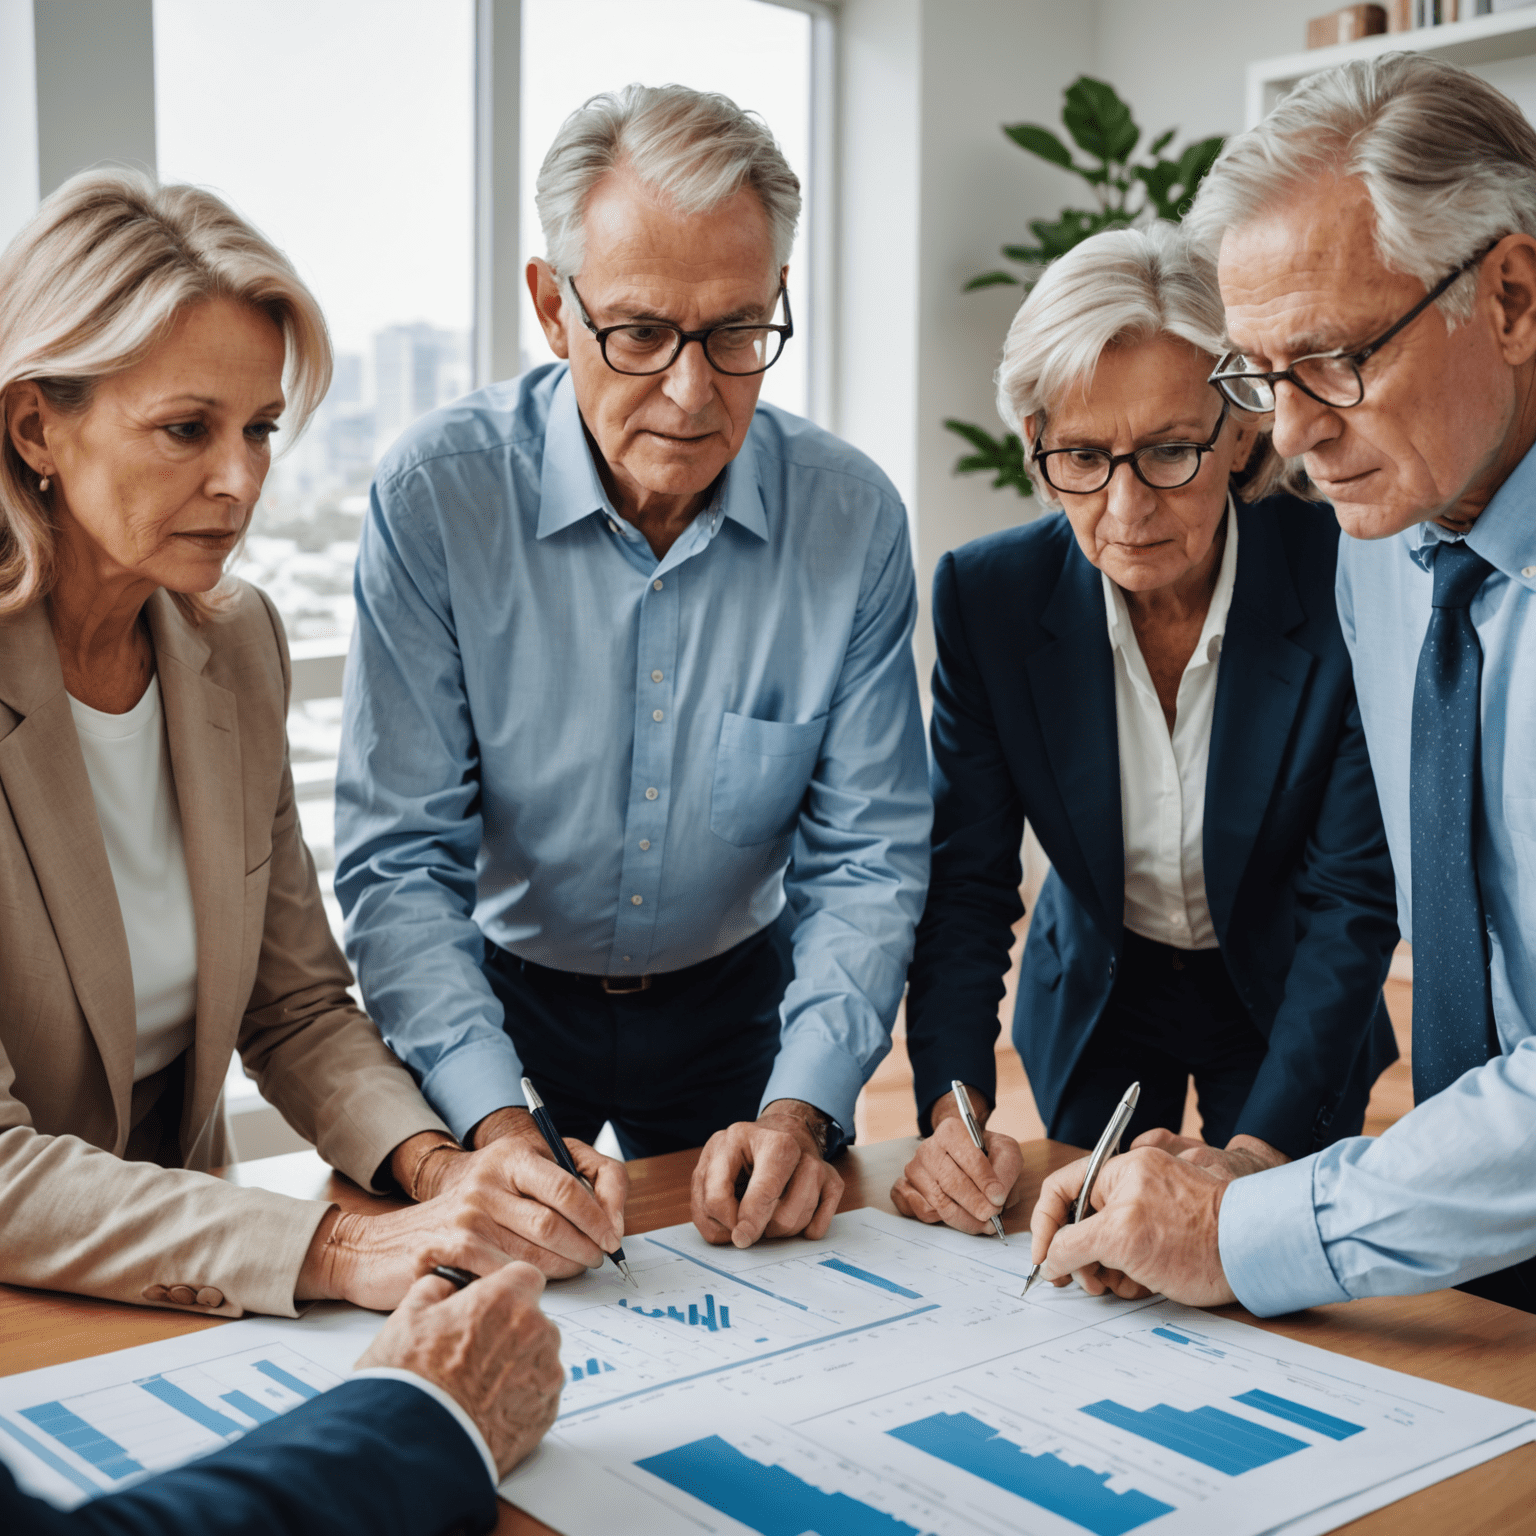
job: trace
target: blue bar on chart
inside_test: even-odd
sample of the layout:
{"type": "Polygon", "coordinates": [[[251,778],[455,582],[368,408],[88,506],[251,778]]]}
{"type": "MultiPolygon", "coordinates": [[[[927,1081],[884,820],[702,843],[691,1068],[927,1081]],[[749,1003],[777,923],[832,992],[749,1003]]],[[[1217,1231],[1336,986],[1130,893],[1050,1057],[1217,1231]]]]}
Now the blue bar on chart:
{"type": "Polygon", "coordinates": [[[1364,1431],[1364,1427],[1266,1391],[1254,1389],[1235,1396],[1233,1400],[1322,1434],[1338,1442],[1364,1431]]]}
{"type": "Polygon", "coordinates": [[[1174,1510],[1173,1506],[1133,1488],[1118,1493],[1107,1486],[1111,1473],[1067,1463],[1053,1450],[1034,1456],[970,1413],[941,1413],[886,1431],[889,1435],[1101,1536],[1119,1536],[1174,1510]]]}
{"type": "Polygon", "coordinates": [[[582,1365],[575,1365],[571,1367],[571,1378],[573,1382],[596,1376],[603,1372],[613,1372],[615,1368],[612,1364],[600,1361],[594,1357],[589,1359],[582,1365]]]}
{"type": "Polygon", "coordinates": [[[1153,1334],[1178,1344],[1191,1346],[1209,1355],[1220,1358],[1225,1358],[1226,1352],[1196,1338],[1190,1337],[1163,1326],[1151,1329],[1153,1334]]]}
{"type": "Polygon", "coordinates": [[[663,1318],[692,1326],[701,1326],[713,1332],[731,1327],[729,1306],[720,1305],[717,1316],[715,1300],[712,1294],[705,1293],[702,1313],[697,1304],[689,1304],[686,1316],[677,1306],[671,1305],[650,1309],[630,1303],[627,1298],[620,1297],[618,1305],[639,1315],[656,1318],[663,1318]]]}
{"type": "Polygon", "coordinates": [[[93,1481],[43,1443],[4,1418],[0,1416],[0,1429],[45,1465],[88,1496],[93,1498],[102,1491],[99,1483],[93,1481]]]}
{"type": "Polygon", "coordinates": [[[111,1479],[118,1480],[146,1470],[124,1448],[59,1402],[51,1402],[20,1410],[21,1416],[111,1479]]]}
{"type": "Polygon", "coordinates": [[[908,1299],[921,1299],[921,1294],[874,1273],[858,1267],[838,1258],[830,1258],[820,1261],[820,1265],[908,1299]]]}
{"type": "Polygon", "coordinates": [[[1308,1448],[1307,1443],[1207,1405],[1187,1412],[1162,1403],[1140,1412],[1108,1399],[1081,1407],[1080,1412],[1231,1475],[1238,1475],[1308,1448]]]}
{"type": "Polygon", "coordinates": [[[713,1435],[639,1461],[635,1465],[764,1536],[801,1536],[808,1532],[834,1533],[838,1536],[922,1536],[918,1529],[870,1505],[841,1493],[827,1493],[781,1467],[756,1462],[720,1437],[713,1435]]]}
{"type": "Polygon", "coordinates": [[[177,1385],[157,1376],[136,1383],[141,1389],[192,1421],[222,1437],[240,1436],[247,1427],[209,1407],[177,1385]]]}
{"type": "Polygon", "coordinates": [[[312,1399],[320,1395],[320,1390],[314,1387],[269,1361],[259,1360],[254,1363],[254,1369],[305,1400],[312,1399]]]}
{"type": "Polygon", "coordinates": [[[221,1399],[233,1408],[253,1419],[259,1424],[274,1420],[280,1415],[277,1411],[239,1390],[221,1394],[221,1399]]]}

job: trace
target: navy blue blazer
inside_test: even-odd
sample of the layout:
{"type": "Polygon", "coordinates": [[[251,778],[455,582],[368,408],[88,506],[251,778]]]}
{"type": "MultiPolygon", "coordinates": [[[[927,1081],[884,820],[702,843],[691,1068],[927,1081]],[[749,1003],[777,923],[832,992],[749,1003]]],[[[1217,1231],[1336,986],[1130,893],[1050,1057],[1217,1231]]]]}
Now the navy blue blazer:
{"type": "Polygon", "coordinates": [[[341,1384],[209,1456],[65,1512],[20,1491],[9,1471],[0,1463],[0,1530],[11,1536],[319,1536],[355,1532],[378,1536],[479,1536],[497,1525],[497,1500],[478,1451],[451,1414],[424,1392],[396,1380],[366,1378],[341,1384]]]}
{"type": "MultiPolygon", "coordinates": [[[[956,1077],[995,1097],[995,1038],[1013,925],[1022,914],[1019,849],[1026,817],[1053,865],[1031,920],[1018,989],[1013,1036],[1047,1126],[1112,991],[1123,940],[1124,861],[1113,663],[1100,574],[1083,555],[1063,513],[978,540],[941,558],[932,604],[938,656],[933,683],[931,778],[935,802],[932,878],[909,978],[906,1027],[921,1117],[956,1077]]],[[[1358,1113],[1375,1078],[1398,1054],[1380,991],[1398,935],[1393,875],[1333,591],[1339,529],[1330,510],[1283,496],[1238,509],[1238,564],[1219,668],[1206,787],[1203,845],[1206,890],[1215,930],[1235,990],[1270,1045],[1236,1126],[1296,1158],[1330,1143],[1341,1106],[1358,1113]]]]}

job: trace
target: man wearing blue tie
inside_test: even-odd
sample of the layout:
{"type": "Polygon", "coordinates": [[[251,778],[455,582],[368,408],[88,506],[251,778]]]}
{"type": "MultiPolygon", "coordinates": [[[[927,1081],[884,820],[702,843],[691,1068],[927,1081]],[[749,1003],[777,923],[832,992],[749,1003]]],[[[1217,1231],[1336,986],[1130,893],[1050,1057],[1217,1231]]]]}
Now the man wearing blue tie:
{"type": "Polygon", "coordinates": [[[1274,445],[1304,463],[1349,536],[1340,547],[1337,594],[1414,963],[1413,1111],[1380,1138],[1347,1140],[1300,1162],[1238,1178],[1220,1153],[1155,1132],[1107,1168],[1094,1190],[1097,1214],[1078,1226],[1060,1227],[1082,1172],[1075,1166],[1049,1181],[1035,1215],[1035,1246],[1050,1278],[1078,1271],[1127,1295],[1149,1288],[1200,1305],[1236,1299],[1263,1316],[1356,1296],[1426,1291],[1450,1285],[1536,1312],[1536,653],[1536,134],[1512,102],[1464,70],[1416,55],[1391,54],[1312,76],[1261,124],[1226,147],[1189,220],[1216,258],[1233,351],[1213,378],[1236,405],[1275,411],[1274,445]]]}
{"type": "MultiPolygon", "coordinates": [[[[589,101],[561,127],[537,181],[548,258],[529,262],[529,290],[556,360],[475,393],[414,425],[381,463],[361,540],[337,793],[337,894],[347,915],[347,944],[373,1017],[457,1138],[484,1149],[521,1201],[510,1251],[559,1276],[602,1261],[622,1235],[623,1171],[588,1146],[606,1120],[629,1158],[708,1144],[694,1184],[694,1219],[713,1243],[826,1230],[843,1187],[826,1154],[852,1135],[855,1097],[888,1048],[927,880],[930,806],[911,638],[917,605],[905,511],[887,478],[857,450],[759,398],[764,376],[793,336],[787,264],[799,208],[798,182],[763,122],[723,98],[679,87],[634,87],[589,101]],[[524,1104],[525,1074],[548,1105],[596,1199],[554,1163],[524,1104]]],[[[449,1145],[419,1166],[422,1195],[481,1176],[449,1145]]]]}

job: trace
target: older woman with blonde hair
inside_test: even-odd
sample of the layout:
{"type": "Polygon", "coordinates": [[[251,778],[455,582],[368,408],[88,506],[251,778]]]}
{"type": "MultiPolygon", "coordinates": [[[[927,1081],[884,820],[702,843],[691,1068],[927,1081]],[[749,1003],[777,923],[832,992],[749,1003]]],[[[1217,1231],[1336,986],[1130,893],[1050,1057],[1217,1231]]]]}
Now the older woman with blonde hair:
{"type": "Polygon", "coordinates": [[[1328,509],[1274,491],[1288,478],[1258,419],[1235,412],[1207,379],[1226,346],[1215,275],[1167,224],[1096,235],[1053,264],[1023,302],[1009,331],[998,376],[999,410],[1026,441],[1040,499],[1054,513],[944,555],[935,576],[932,777],[936,805],[932,883],[909,977],[908,1040],[925,1140],[892,1194],[905,1213],[979,1232],[1007,1202],[1022,1167],[1017,1144],[995,1132],[978,1152],[956,1116],[951,1080],[963,1082],[983,1122],[996,1099],[994,1041],[1019,899],[1021,837],[1027,819],[1052,861],[1021,959],[1013,1037],[1051,1137],[1092,1146],[1132,1082],[1141,1092],[1128,1132],[1240,1172],[1297,1157],[1359,1130],[1372,1081],[1397,1053],[1380,992],[1396,936],[1393,878],[1333,594],[1338,528],[1328,509]],[[1191,1077],[1197,1090],[1203,1141],[1179,1137],[1191,1077]]]}
{"type": "Polygon", "coordinates": [[[284,736],[290,668],[280,619],[263,594],[223,574],[260,494],[278,425],[300,430],[329,385],[331,355],[322,313],[285,258],[212,194],[121,171],[82,174],[52,195],[0,259],[0,1151],[0,1280],[232,1316],[246,1310],[291,1314],[304,1298],[341,1297],[370,1307],[393,1307],[423,1267],[441,1261],[481,1273],[519,1257],[562,1275],[602,1261],[599,1249],[569,1218],[618,1242],[624,1171],[606,1160],[590,1161],[596,1197],[551,1162],[518,1185],[495,1152],[460,1149],[348,994],[351,977],[327,927],[312,861],[301,837],[284,736]],[[223,1183],[207,1171],[225,1160],[221,1087],[234,1050],[284,1117],[358,1184],[425,1202],[373,1218],[223,1183]]]}

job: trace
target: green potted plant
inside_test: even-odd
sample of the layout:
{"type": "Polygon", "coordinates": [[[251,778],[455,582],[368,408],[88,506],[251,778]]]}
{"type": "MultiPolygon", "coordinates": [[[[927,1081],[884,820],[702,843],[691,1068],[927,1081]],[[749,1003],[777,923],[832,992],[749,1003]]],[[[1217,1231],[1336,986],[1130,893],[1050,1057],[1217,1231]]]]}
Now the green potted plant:
{"type": "MultiPolygon", "coordinates": [[[[1038,219],[1028,222],[1035,243],[1003,245],[1001,254],[1024,270],[1019,275],[1002,268],[979,274],[966,284],[964,291],[1003,285],[1029,287],[1047,264],[1093,234],[1160,218],[1176,223],[1223,146],[1220,135],[1191,143],[1174,159],[1163,155],[1178,130],[1170,128],[1153,140],[1139,158],[1134,158],[1141,135],[1128,106],[1108,84],[1083,75],[1065,90],[1062,121],[1072,142],[1089,163],[1082,163],[1061,137],[1042,125],[1024,123],[1003,126],[1003,133],[1022,149],[1079,176],[1092,191],[1096,207],[1065,207],[1056,220],[1038,219]]],[[[1022,442],[1014,432],[997,437],[978,425],[950,418],[943,425],[964,439],[973,449],[954,464],[956,474],[991,473],[995,490],[1012,486],[1021,497],[1033,494],[1022,442]]]]}

